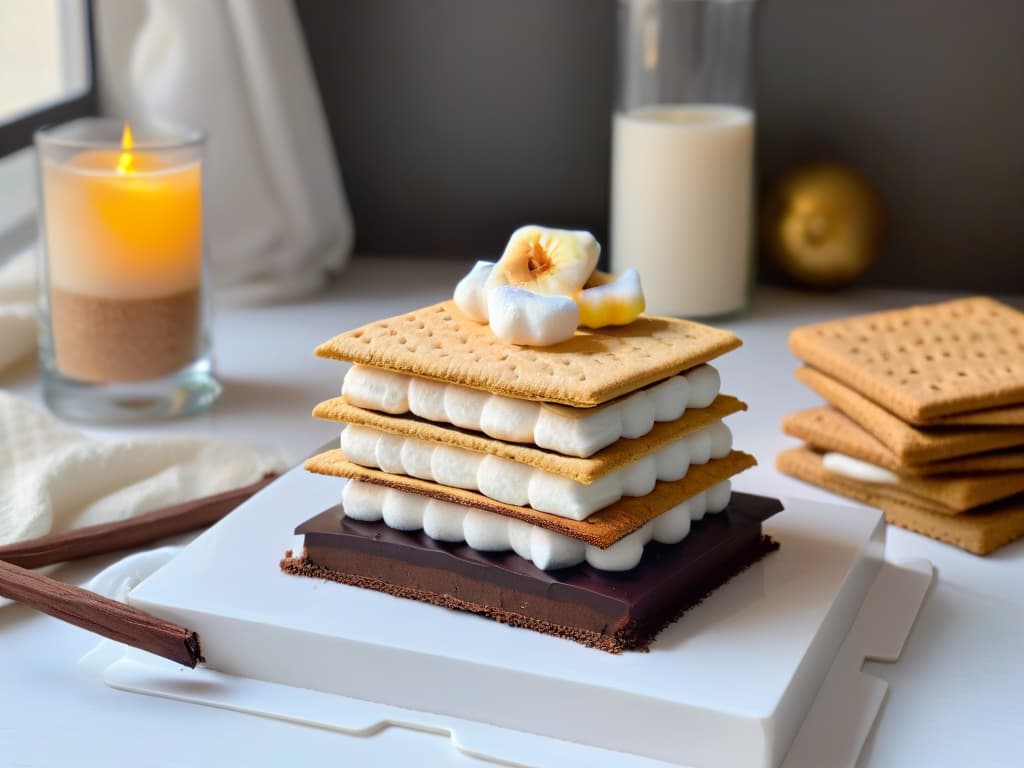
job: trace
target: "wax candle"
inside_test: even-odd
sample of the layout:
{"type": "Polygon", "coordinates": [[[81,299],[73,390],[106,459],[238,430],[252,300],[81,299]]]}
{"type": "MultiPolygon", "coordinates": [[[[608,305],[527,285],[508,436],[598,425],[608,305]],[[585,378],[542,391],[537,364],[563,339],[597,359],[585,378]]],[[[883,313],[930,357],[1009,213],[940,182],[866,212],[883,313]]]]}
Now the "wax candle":
{"type": "Polygon", "coordinates": [[[52,284],[73,292],[114,299],[139,299],[160,297],[197,289],[201,277],[202,235],[201,178],[198,160],[175,166],[162,156],[132,147],[130,125],[125,125],[122,150],[88,150],[72,157],[67,163],[48,165],[44,171],[44,190],[47,215],[47,235],[52,284]]]}
{"type": "Polygon", "coordinates": [[[61,375],[83,382],[140,381],[167,375],[185,366],[196,357],[201,315],[200,293],[203,255],[201,169],[198,158],[187,153],[152,150],[134,144],[129,124],[125,124],[120,148],[85,148],[74,154],[42,162],[42,186],[53,354],[61,375]]]}

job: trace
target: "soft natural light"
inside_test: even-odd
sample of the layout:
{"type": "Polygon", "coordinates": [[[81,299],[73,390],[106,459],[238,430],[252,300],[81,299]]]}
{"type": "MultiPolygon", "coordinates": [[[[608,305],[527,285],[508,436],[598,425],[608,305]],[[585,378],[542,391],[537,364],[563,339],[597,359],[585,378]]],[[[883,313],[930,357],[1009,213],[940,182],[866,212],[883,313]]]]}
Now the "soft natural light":
{"type": "Polygon", "coordinates": [[[83,92],[88,84],[87,49],[84,0],[1,0],[0,5],[0,81],[0,123],[83,92]]]}

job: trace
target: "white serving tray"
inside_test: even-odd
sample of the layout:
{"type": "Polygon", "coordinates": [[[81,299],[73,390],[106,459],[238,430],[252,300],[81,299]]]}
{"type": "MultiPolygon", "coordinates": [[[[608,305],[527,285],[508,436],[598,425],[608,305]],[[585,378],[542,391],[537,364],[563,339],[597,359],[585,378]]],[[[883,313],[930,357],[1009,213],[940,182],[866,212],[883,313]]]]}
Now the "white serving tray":
{"type": "Polygon", "coordinates": [[[660,635],[647,653],[609,654],[473,616],[365,590],[282,574],[276,566],[285,549],[300,544],[291,532],[297,524],[338,501],[342,480],[310,475],[297,468],[233,512],[131,592],[130,603],[199,631],[209,668],[193,673],[131,652],[105,670],[106,681],[115,687],[285,718],[368,736],[390,723],[449,733],[458,749],[503,761],[536,765],[588,760],[592,765],[639,764],[635,756],[689,766],[776,766],[794,746],[787,766],[853,763],[877,714],[886,684],[859,672],[865,657],[896,658],[932,576],[928,564],[883,568],[884,524],[878,511],[792,500],[764,527],[783,547],[724,586],[660,635]],[[817,697],[808,728],[793,741],[817,697]]]}

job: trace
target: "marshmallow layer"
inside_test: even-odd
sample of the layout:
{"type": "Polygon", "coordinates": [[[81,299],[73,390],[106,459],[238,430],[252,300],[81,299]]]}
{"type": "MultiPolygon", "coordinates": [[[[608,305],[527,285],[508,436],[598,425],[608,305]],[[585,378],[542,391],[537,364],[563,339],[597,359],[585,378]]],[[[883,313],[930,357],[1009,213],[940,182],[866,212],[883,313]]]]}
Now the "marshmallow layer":
{"type": "Polygon", "coordinates": [[[644,548],[650,540],[671,545],[683,540],[690,531],[691,521],[701,520],[706,513],[718,513],[727,506],[731,495],[731,482],[726,480],[672,508],[606,549],[601,549],[564,535],[501,515],[365,482],[350,479],[343,488],[342,499],[346,517],[369,522],[383,521],[388,527],[405,531],[421,530],[432,539],[448,542],[462,542],[479,551],[512,551],[544,571],[573,566],[585,562],[599,570],[622,571],[634,568],[640,561],[644,548]]]}
{"type": "Polygon", "coordinates": [[[716,368],[705,364],[631,394],[614,403],[592,409],[577,409],[496,395],[462,386],[429,380],[363,365],[353,365],[343,380],[342,393],[352,405],[392,414],[412,413],[422,418],[481,432],[497,439],[520,443],[530,443],[561,454],[586,458],[621,438],[637,438],[647,434],[656,422],[672,421],[681,417],[687,408],[705,408],[719,395],[720,378],[716,368]]]}
{"type": "Polygon", "coordinates": [[[720,420],[628,465],[586,484],[507,459],[447,445],[392,434],[368,427],[349,424],[341,434],[341,446],[349,462],[391,473],[406,475],[441,484],[475,491],[495,500],[580,521],[625,496],[643,496],[652,492],[657,481],[678,481],[686,475],[691,464],[700,464],[728,455],[732,447],[732,431],[720,420]]]}

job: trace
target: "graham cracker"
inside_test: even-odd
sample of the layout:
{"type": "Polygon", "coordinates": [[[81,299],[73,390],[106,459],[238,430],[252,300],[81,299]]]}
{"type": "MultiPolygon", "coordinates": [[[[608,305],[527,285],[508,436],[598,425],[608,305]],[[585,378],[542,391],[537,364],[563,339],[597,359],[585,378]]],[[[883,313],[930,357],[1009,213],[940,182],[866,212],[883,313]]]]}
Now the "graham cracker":
{"type": "Polygon", "coordinates": [[[782,425],[785,433],[804,441],[820,451],[838,452],[890,470],[902,476],[930,476],[947,474],[1001,472],[1024,469],[1024,450],[1003,450],[917,465],[906,465],[884,444],[834,407],[824,406],[805,410],[786,416],[782,425]]]}
{"type": "Polygon", "coordinates": [[[984,296],[871,314],[822,323],[795,329],[790,336],[790,347],[797,356],[909,422],[922,425],[937,417],[1024,403],[1024,313],[984,296]]]}
{"type": "Polygon", "coordinates": [[[924,426],[1024,426],[1024,405],[1013,405],[946,416],[935,417],[921,424],[924,426]]]}
{"type": "Polygon", "coordinates": [[[339,335],[317,347],[317,356],[369,365],[521,399],[552,402],[579,407],[592,407],[710,360],[740,346],[740,340],[732,333],[682,319],[643,316],[626,326],[578,330],[571,340],[548,347],[524,347],[501,342],[488,327],[470,320],[450,300],[395,317],[377,321],[339,335]]]}
{"type": "Polygon", "coordinates": [[[796,371],[797,378],[846,415],[889,447],[902,464],[916,465],[1024,445],[1024,427],[963,427],[955,429],[924,429],[912,426],[847,386],[815,369],[804,366],[796,371]]]}
{"type": "Polygon", "coordinates": [[[1018,471],[972,474],[956,474],[934,477],[901,476],[896,484],[879,483],[862,481],[876,490],[877,494],[885,496],[891,491],[898,492],[901,498],[905,493],[917,498],[919,505],[937,513],[950,515],[957,514],[1024,492],[1024,471],[1018,471]]]}
{"type": "Polygon", "coordinates": [[[317,418],[369,427],[388,433],[466,449],[483,454],[494,455],[587,484],[640,459],[735,412],[746,409],[746,404],[733,397],[720,395],[707,408],[687,410],[679,419],[669,422],[656,422],[649,433],[639,438],[622,438],[587,458],[567,456],[530,445],[509,443],[455,427],[442,425],[415,417],[391,416],[352,405],[342,396],[319,403],[312,413],[317,418]]]}
{"type": "Polygon", "coordinates": [[[889,523],[959,547],[976,554],[983,555],[1024,536],[1024,499],[1020,496],[959,515],[938,514],[927,505],[922,505],[917,497],[889,486],[881,486],[854,480],[829,472],[822,467],[820,455],[806,448],[796,448],[781,452],[777,458],[777,468],[782,472],[846,497],[882,509],[889,523]]]}
{"type": "Polygon", "coordinates": [[[736,451],[721,459],[712,460],[703,465],[692,465],[684,479],[673,482],[658,482],[651,493],[641,497],[625,497],[581,521],[577,521],[524,507],[503,503],[474,492],[442,485],[407,476],[388,473],[360,466],[348,461],[341,449],[332,449],[308,459],[304,468],[315,473],[364,481],[510,517],[572,537],[603,549],[608,547],[656,517],[692,497],[756,464],[756,460],[748,454],[736,451]]]}

